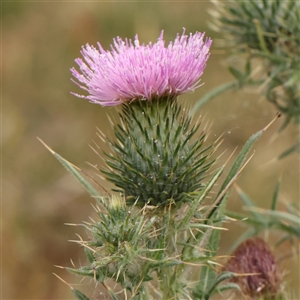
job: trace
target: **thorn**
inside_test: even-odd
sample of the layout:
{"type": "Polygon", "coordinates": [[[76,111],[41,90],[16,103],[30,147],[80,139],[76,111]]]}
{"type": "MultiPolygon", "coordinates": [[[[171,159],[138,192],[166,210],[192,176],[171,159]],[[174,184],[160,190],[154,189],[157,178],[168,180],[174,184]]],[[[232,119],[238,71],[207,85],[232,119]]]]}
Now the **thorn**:
{"type": "Polygon", "coordinates": [[[45,148],[49,150],[52,154],[55,154],[55,152],[42,140],[38,137],[36,138],[43,144],[45,148]]]}
{"type": "Polygon", "coordinates": [[[44,145],[46,149],[50,151],[51,153],[52,154],[57,157],[58,156],[64,161],[70,164],[71,166],[80,171],[83,171],[75,165],[70,162],[59,155],[53,150],[44,142],[39,138],[37,137],[38,140],[44,145]]]}
{"type": "Polygon", "coordinates": [[[65,223],[64,224],[64,225],[71,226],[81,226],[81,224],[65,223]]]}
{"type": "Polygon", "coordinates": [[[236,151],[238,147],[236,147],[232,152],[228,158],[223,165],[223,169],[224,168],[232,157],[235,152],[236,151]]]}
{"type": "Polygon", "coordinates": [[[276,115],[270,123],[266,125],[263,129],[263,131],[266,131],[275,121],[276,120],[283,115],[282,114],[281,112],[277,112],[276,115]]]}
{"type": "Polygon", "coordinates": [[[70,259],[70,261],[72,265],[74,268],[75,270],[76,268],[76,267],[72,259],[70,259]]]}
{"type": "Polygon", "coordinates": [[[51,273],[55,276],[65,284],[68,286],[70,286],[68,287],[72,290],[74,290],[74,288],[59,276],[55,273],[51,273]]]}
{"type": "Polygon", "coordinates": [[[53,265],[56,267],[62,269],[67,269],[65,267],[57,265],[53,265]]]}

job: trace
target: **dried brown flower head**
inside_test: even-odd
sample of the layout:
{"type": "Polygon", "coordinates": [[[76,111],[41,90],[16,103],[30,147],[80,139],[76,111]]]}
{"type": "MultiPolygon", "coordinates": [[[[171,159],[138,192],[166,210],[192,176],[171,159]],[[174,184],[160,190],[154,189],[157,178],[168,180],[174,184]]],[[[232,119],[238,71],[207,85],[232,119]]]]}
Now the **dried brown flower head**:
{"type": "Polygon", "coordinates": [[[254,237],[246,240],[236,249],[226,264],[224,269],[227,271],[234,272],[240,274],[256,274],[254,275],[232,277],[231,281],[239,285],[242,292],[246,298],[252,298],[256,299],[261,297],[264,299],[276,299],[276,295],[278,294],[282,277],[281,273],[278,270],[274,256],[265,241],[258,237],[254,237]]]}

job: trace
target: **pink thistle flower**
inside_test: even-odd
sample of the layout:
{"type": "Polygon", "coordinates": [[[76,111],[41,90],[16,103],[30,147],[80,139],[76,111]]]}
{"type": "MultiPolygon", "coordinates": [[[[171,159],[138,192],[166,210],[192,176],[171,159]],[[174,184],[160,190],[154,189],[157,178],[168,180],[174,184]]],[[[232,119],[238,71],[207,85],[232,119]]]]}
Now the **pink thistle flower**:
{"type": "Polygon", "coordinates": [[[212,40],[208,38],[204,39],[204,33],[197,32],[193,35],[186,36],[184,29],[182,35],[177,34],[174,42],[170,42],[166,48],[162,31],[156,43],[152,44],[151,42],[147,45],[140,45],[137,34],[133,43],[131,39],[125,39],[125,41],[118,37],[113,40],[113,44],[110,51],[105,51],[98,42],[98,49],[89,45],[83,46],[81,53],[84,59],[78,58],[75,61],[79,67],[80,71],[78,71],[74,68],[71,69],[72,74],[75,78],[74,82],[84,90],[88,92],[88,96],[73,94],[79,97],[87,99],[91,102],[99,104],[103,106],[112,106],[139,99],[151,101],[152,98],[157,98],[167,96],[176,96],[188,92],[193,91],[199,86],[200,78],[206,65],[212,40]]]}

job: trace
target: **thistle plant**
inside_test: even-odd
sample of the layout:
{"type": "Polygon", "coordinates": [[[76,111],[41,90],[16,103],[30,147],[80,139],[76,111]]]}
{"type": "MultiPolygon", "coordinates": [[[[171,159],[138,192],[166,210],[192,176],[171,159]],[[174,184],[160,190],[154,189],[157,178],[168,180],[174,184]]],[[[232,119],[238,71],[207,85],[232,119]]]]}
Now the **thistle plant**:
{"type": "Polygon", "coordinates": [[[300,121],[300,91],[299,87],[300,75],[300,59],[299,55],[300,41],[300,3],[296,0],[285,1],[249,0],[223,1],[214,0],[214,9],[209,10],[213,18],[210,22],[211,28],[222,35],[219,46],[230,48],[231,55],[229,64],[229,70],[235,79],[216,88],[199,100],[195,110],[199,109],[205,102],[228,89],[241,89],[245,87],[256,89],[258,93],[272,103],[286,117],[282,129],[292,120],[298,125],[300,121]],[[236,66],[241,62],[245,65],[240,68],[236,66]]]}
{"type": "Polygon", "coordinates": [[[198,130],[199,125],[191,126],[191,118],[182,114],[177,99],[178,95],[196,88],[209,56],[210,39],[204,40],[204,34],[197,33],[189,37],[183,33],[182,37],[178,35],[174,42],[165,47],[162,32],[156,44],[140,45],[137,35],[134,41],[128,40],[124,42],[119,38],[114,40],[115,49],[110,52],[105,52],[99,44],[99,51],[87,45],[82,52],[85,62],[80,59],[76,60],[82,73],[72,69],[72,73],[76,79],[85,85],[90,95],[85,97],[92,102],[104,105],[115,105],[122,102],[122,111],[120,115],[121,123],[114,126],[115,135],[118,141],[109,142],[112,152],[107,155],[107,165],[111,168],[103,171],[106,175],[107,179],[114,183],[132,204],[138,198],[138,204],[143,205],[147,204],[156,205],[168,204],[171,199],[176,203],[188,200],[189,194],[200,190],[203,185],[202,180],[210,166],[213,162],[207,162],[212,146],[202,147],[205,137],[205,132],[192,143],[189,142],[198,130]]]}
{"type": "MultiPolygon", "coordinates": [[[[211,40],[198,32],[188,35],[184,32],[166,47],[162,33],[155,44],[140,45],[137,35],[134,41],[116,38],[110,51],[105,51],[99,43],[97,48],[87,45],[82,48],[82,58],[76,60],[79,70],[72,68],[73,79],[88,95],[74,95],[104,106],[121,105],[120,120],[113,124],[115,139],[107,139],[102,129],[101,137],[110,147],[110,152],[104,153],[106,168],[101,169],[107,180],[116,185],[111,193],[95,182],[91,177],[50,149],[52,153],[83,185],[96,200],[97,219],[82,224],[89,234],[87,239],[81,238],[76,242],[84,247],[88,262],[87,267],[63,267],[70,272],[89,278],[102,285],[112,299],[209,299],[212,295],[231,288],[239,289],[238,285],[225,282],[237,274],[233,272],[218,272],[216,267],[219,261],[217,254],[222,222],[229,219],[224,215],[230,189],[247,163],[247,156],[251,148],[268,126],[252,136],[243,147],[218,190],[216,185],[225,168],[225,164],[216,168],[213,154],[219,143],[219,139],[207,145],[207,133],[197,120],[194,124],[192,119],[179,102],[178,95],[197,89],[208,58],[211,40]]],[[[77,299],[89,299],[83,293],[71,287],[77,299]]]]}

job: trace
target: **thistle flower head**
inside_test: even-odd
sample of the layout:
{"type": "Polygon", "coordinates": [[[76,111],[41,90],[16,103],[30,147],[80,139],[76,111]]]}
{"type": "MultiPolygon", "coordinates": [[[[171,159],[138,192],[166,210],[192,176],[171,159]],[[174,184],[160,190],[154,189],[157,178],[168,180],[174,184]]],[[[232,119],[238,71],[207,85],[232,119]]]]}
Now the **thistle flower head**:
{"type": "Polygon", "coordinates": [[[209,56],[209,49],[212,42],[210,38],[204,39],[204,33],[197,32],[193,35],[186,35],[184,29],[182,35],[178,34],[174,41],[166,47],[162,31],[156,43],[150,43],[146,45],[140,44],[137,34],[134,40],[128,39],[123,40],[118,37],[113,40],[113,44],[110,51],[105,51],[98,42],[98,49],[89,45],[83,46],[81,52],[83,59],[79,58],[75,60],[79,67],[79,71],[74,68],[70,69],[75,79],[74,82],[89,93],[87,96],[75,94],[76,96],[90,100],[90,102],[99,104],[103,106],[112,106],[138,99],[151,101],[152,98],[168,96],[174,96],[194,90],[199,86],[199,82],[209,56]]]}
{"type": "Polygon", "coordinates": [[[241,290],[246,297],[256,299],[262,296],[277,296],[280,287],[281,275],[278,270],[274,256],[265,241],[257,237],[254,238],[251,238],[243,242],[235,251],[232,258],[230,258],[225,267],[225,270],[241,274],[247,274],[252,273],[254,275],[234,277],[232,280],[240,286],[241,290]]]}

